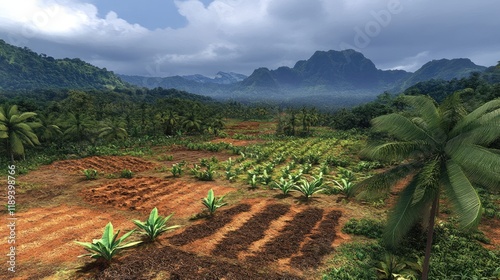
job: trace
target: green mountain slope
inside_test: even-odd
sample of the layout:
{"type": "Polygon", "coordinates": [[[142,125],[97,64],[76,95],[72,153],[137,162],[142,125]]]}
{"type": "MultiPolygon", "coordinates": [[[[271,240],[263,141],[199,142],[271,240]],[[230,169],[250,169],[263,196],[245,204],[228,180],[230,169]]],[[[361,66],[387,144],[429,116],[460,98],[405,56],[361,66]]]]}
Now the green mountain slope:
{"type": "Polygon", "coordinates": [[[26,48],[16,47],[8,44],[4,41],[0,39],[0,90],[15,90],[48,89],[66,88],[79,89],[101,89],[105,88],[110,89],[118,87],[126,87],[127,85],[122,81],[112,72],[96,67],[77,58],[73,59],[55,59],[49,56],[42,54],[38,54],[26,48]]]}

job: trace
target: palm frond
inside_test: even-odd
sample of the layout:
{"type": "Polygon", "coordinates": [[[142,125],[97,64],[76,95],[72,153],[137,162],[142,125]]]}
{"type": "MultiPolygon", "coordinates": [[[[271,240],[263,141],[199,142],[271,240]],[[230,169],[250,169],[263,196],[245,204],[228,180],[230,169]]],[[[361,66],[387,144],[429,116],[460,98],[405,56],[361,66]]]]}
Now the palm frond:
{"type": "Polygon", "coordinates": [[[466,168],[481,169],[489,170],[493,172],[500,173],[500,154],[498,154],[498,150],[493,149],[489,149],[481,146],[475,145],[464,144],[451,151],[447,150],[448,155],[458,164],[466,168]]]}
{"type": "Polygon", "coordinates": [[[382,132],[386,132],[392,135],[398,139],[405,141],[411,141],[418,140],[425,141],[429,143],[434,143],[436,142],[431,135],[430,135],[425,131],[407,118],[399,114],[393,113],[395,114],[390,114],[381,116],[373,119],[372,124],[375,131],[382,132]]]}
{"type": "Polygon", "coordinates": [[[448,141],[447,145],[449,149],[455,149],[463,144],[474,144],[483,146],[487,146],[495,141],[500,138],[500,121],[498,125],[492,124],[480,125],[472,129],[467,132],[459,134],[453,138],[448,141]]]}
{"type": "Polygon", "coordinates": [[[421,96],[406,96],[402,97],[402,101],[412,106],[416,110],[422,121],[429,129],[434,130],[439,129],[441,117],[440,117],[436,102],[431,98],[427,96],[419,95],[421,96]]]}
{"type": "Polygon", "coordinates": [[[404,178],[415,172],[421,168],[415,164],[402,164],[388,170],[382,173],[377,174],[372,176],[357,183],[353,187],[352,193],[359,194],[359,198],[371,199],[375,199],[380,198],[386,196],[391,187],[397,182],[403,178],[404,178]]]}
{"type": "Polygon", "coordinates": [[[431,204],[436,194],[438,193],[433,190],[427,189],[421,199],[417,203],[413,203],[419,175],[418,173],[401,193],[397,202],[397,203],[393,209],[389,214],[386,228],[383,237],[386,244],[392,247],[396,246],[411,228],[420,218],[422,216],[422,212],[431,204]]]}
{"type": "Polygon", "coordinates": [[[441,172],[441,162],[437,158],[426,163],[418,174],[417,177],[417,184],[413,198],[412,205],[416,204],[423,199],[425,193],[430,190],[434,189],[435,190],[438,188],[440,180],[441,172]]]}
{"type": "Polygon", "coordinates": [[[404,159],[408,159],[417,154],[421,154],[425,151],[428,151],[433,149],[428,143],[424,141],[417,141],[399,142],[393,142],[387,143],[372,147],[368,147],[362,151],[361,150],[361,155],[366,156],[372,159],[376,159],[382,161],[400,161],[404,159]]]}
{"type": "Polygon", "coordinates": [[[489,112],[493,111],[497,111],[497,109],[500,109],[500,99],[496,99],[488,102],[482,105],[470,113],[466,116],[458,123],[457,124],[450,133],[453,136],[457,135],[463,131],[470,125],[474,122],[481,118],[481,117],[489,112]]]}
{"type": "Polygon", "coordinates": [[[479,223],[482,212],[481,202],[478,194],[459,165],[452,160],[447,161],[447,171],[449,178],[449,184],[446,184],[446,191],[449,199],[456,211],[455,211],[458,216],[461,226],[468,229],[475,227],[479,223]]]}

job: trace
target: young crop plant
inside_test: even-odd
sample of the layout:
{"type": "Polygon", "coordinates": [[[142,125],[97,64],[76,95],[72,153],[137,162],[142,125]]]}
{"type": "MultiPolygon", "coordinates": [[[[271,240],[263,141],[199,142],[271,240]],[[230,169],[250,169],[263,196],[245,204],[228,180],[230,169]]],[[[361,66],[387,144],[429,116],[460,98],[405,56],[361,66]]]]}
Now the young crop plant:
{"type": "Polygon", "coordinates": [[[151,242],[155,241],[157,237],[163,233],[180,227],[181,226],[177,225],[167,227],[166,224],[169,219],[173,216],[173,213],[168,216],[164,217],[158,215],[158,209],[155,207],[151,212],[147,220],[143,222],[138,220],[133,220],[134,224],[142,230],[142,234],[146,235],[151,242]]]}
{"type": "Polygon", "coordinates": [[[250,174],[252,175],[248,174],[250,175],[249,182],[251,190],[252,189],[256,189],[258,186],[258,182],[257,175],[255,174],[250,174]]]}
{"type": "Polygon", "coordinates": [[[132,171],[128,169],[125,169],[121,171],[120,177],[123,178],[129,178],[129,179],[133,177],[133,173],[132,171]]]}
{"type": "Polygon", "coordinates": [[[213,215],[217,209],[223,206],[227,205],[227,203],[222,201],[224,200],[225,195],[221,197],[217,198],[214,193],[213,188],[208,191],[207,197],[203,198],[202,201],[203,204],[207,209],[211,216],[212,215],[213,215]]]}
{"type": "Polygon", "coordinates": [[[141,243],[143,241],[136,241],[125,243],[124,242],[135,230],[130,231],[119,238],[118,237],[120,230],[115,233],[111,221],[105,227],[101,239],[94,239],[92,243],[75,241],[75,242],[83,247],[90,253],[79,256],[80,257],[89,256],[95,259],[104,259],[108,265],[114,256],[123,250],[134,246],[141,243]]]}
{"type": "Polygon", "coordinates": [[[293,190],[294,186],[295,186],[293,181],[289,180],[285,180],[282,176],[279,181],[274,181],[272,185],[271,186],[272,189],[277,189],[281,190],[284,195],[286,195],[291,191],[293,190]]]}
{"type": "Polygon", "coordinates": [[[353,182],[350,181],[344,178],[343,178],[339,180],[341,181],[340,182],[335,180],[333,181],[334,183],[334,187],[333,185],[334,190],[341,193],[347,197],[345,198],[350,198],[354,196],[355,192],[354,191],[353,185],[354,186],[353,182]]]}
{"type": "Polygon", "coordinates": [[[213,167],[210,167],[204,170],[198,170],[194,176],[199,180],[202,181],[213,181],[216,173],[216,171],[211,168],[213,167]]]}
{"type": "Polygon", "coordinates": [[[176,177],[180,177],[182,175],[183,171],[183,165],[179,163],[177,164],[173,164],[172,167],[171,171],[173,176],[176,177]]]}
{"type": "Polygon", "coordinates": [[[294,186],[294,190],[301,192],[305,197],[307,201],[311,195],[325,191],[325,189],[323,186],[323,175],[321,172],[318,176],[313,178],[313,180],[309,181],[302,179],[299,184],[298,184],[294,186]]]}
{"type": "Polygon", "coordinates": [[[262,184],[267,185],[269,185],[270,184],[272,180],[272,176],[268,174],[267,170],[265,169],[264,168],[263,174],[259,176],[259,180],[262,184]]]}
{"type": "Polygon", "coordinates": [[[84,174],[86,180],[93,180],[97,179],[98,175],[98,171],[94,169],[85,169],[81,172],[84,174]]]}

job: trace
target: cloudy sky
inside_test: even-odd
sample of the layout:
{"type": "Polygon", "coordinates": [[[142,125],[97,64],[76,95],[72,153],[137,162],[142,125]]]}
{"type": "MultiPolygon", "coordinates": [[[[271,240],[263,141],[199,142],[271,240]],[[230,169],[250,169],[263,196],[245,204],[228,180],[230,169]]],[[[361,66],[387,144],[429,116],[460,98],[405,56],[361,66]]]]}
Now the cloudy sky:
{"type": "Polygon", "coordinates": [[[213,76],[219,71],[231,71],[250,75],[255,68],[262,67],[273,69],[283,65],[292,67],[297,60],[307,59],[317,50],[339,50],[351,48],[360,51],[382,69],[400,69],[414,71],[431,59],[468,57],[477,64],[488,66],[495,65],[500,58],[500,0],[459,1],[453,0],[207,0],[26,0],[19,1],[0,0],[0,39],[17,46],[26,46],[34,51],[58,58],[77,57],[93,64],[121,74],[133,74],[149,76],[166,76],[192,74],[196,73],[213,76]]]}

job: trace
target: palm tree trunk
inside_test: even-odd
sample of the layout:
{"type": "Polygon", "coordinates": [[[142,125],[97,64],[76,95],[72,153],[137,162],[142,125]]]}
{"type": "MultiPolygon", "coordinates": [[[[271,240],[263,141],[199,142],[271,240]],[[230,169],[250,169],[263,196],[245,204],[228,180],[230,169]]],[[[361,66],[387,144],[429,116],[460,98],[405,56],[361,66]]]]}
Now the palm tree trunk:
{"type": "Polygon", "coordinates": [[[426,246],[425,257],[423,265],[422,280],[426,280],[428,279],[429,267],[431,250],[433,237],[433,232],[436,214],[437,212],[437,206],[439,199],[439,194],[436,194],[436,197],[433,202],[431,209],[427,234],[427,242],[426,246]]]}

